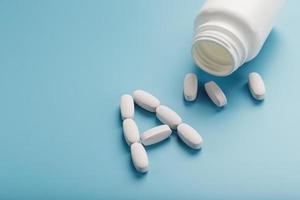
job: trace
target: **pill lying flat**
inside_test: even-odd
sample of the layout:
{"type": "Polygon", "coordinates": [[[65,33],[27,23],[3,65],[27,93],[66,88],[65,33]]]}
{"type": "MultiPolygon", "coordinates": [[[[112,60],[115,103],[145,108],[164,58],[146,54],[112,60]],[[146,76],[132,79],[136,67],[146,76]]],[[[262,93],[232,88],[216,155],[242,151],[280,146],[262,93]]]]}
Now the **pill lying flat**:
{"type": "Polygon", "coordinates": [[[156,115],[159,120],[163,123],[169,126],[170,128],[175,129],[176,129],[179,124],[182,123],[182,120],[180,116],[174,111],[168,107],[166,106],[160,105],[156,110],[156,115]]]}
{"type": "Polygon", "coordinates": [[[257,100],[264,100],[266,91],[265,85],[263,80],[261,76],[257,73],[253,72],[254,73],[250,73],[248,78],[249,80],[249,89],[253,97],[257,100]]]}
{"type": "Polygon", "coordinates": [[[139,132],[138,128],[134,120],[130,119],[125,119],[123,122],[123,129],[124,137],[126,141],[129,146],[134,143],[139,142],[140,139],[139,132]]]}
{"type": "Polygon", "coordinates": [[[158,143],[166,139],[171,135],[172,131],[169,127],[168,125],[161,125],[148,130],[144,132],[141,136],[141,142],[146,146],[158,143]]]}
{"type": "Polygon", "coordinates": [[[184,96],[186,101],[192,101],[196,100],[198,91],[198,79],[196,75],[197,74],[192,73],[188,73],[185,77],[184,82],[184,91],[183,89],[184,96]]]}
{"type": "Polygon", "coordinates": [[[123,120],[125,119],[129,119],[129,118],[133,119],[134,117],[134,104],[132,96],[131,96],[127,94],[126,94],[121,97],[120,107],[121,115],[123,120]]]}
{"type": "Polygon", "coordinates": [[[190,147],[194,149],[200,149],[202,146],[203,140],[199,133],[193,128],[187,124],[183,123],[177,127],[177,133],[180,139],[186,144],[190,147]]]}
{"type": "Polygon", "coordinates": [[[155,97],[149,93],[142,90],[135,90],[133,94],[133,98],[135,103],[146,110],[150,111],[151,112],[155,112],[156,108],[160,105],[160,101],[155,97]]]}
{"type": "Polygon", "coordinates": [[[215,104],[219,107],[222,107],[226,105],[227,103],[227,99],[225,95],[218,85],[215,82],[211,81],[205,84],[205,89],[207,94],[213,102],[215,104]]]}
{"type": "Polygon", "coordinates": [[[133,164],[135,167],[137,171],[142,172],[144,173],[148,171],[149,167],[149,163],[147,153],[144,147],[139,143],[133,143],[131,146],[131,156],[133,164]]]}

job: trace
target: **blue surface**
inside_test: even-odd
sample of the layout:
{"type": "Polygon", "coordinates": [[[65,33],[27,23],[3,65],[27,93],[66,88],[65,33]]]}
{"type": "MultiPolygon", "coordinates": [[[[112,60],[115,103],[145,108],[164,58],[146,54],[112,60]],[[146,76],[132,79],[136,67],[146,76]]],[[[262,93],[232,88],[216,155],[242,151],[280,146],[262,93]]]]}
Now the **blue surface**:
{"type": "MultiPolygon", "coordinates": [[[[259,57],[229,77],[217,79],[204,73],[194,65],[190,54],[193,20],[203,1],[160,0],[144,1],[137,0],[85,1],[17,1],[1,0],[0,5],[0,157],[0,199],[6,200],[65,199],[246,199],[300,199],[300,144],[299,124],[300,118],[299,38],[300,32],[298,23],[300,3],[290,0],[259,57]],[[136,173],[130,161],[129,149],[123,139],[118,107],[121,94],[128,93],[139,88],[149,91],[180,114],[184,120],[201,132],[206,144],[201,152],[190,151],[175,135],[165,142],[147,149],[151,167],[149,174],[143,175],[136,173]],[[267,98],[262,104],[252,100],[246,86],[247,74],[255,70],[263,75],[268,91],[267,98]],[[214,107],[203,92],[203,82],[216,79],[228,96],[229,105],[223,110],[214,107]],[[182,83],[186,72],[197,72],[202,82],[198,101],[194,103],[185,103],[182,97],[182,83]]],[[[137,108],[136,119],[141,131],[160,124],[152,114],[137,108]]]]}

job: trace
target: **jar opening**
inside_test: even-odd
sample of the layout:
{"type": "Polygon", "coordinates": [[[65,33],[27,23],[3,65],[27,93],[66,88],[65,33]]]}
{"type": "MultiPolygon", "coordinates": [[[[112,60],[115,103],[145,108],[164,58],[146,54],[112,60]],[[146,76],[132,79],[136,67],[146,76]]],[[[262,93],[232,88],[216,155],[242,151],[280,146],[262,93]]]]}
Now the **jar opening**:
{"type": "Polygon", "coordinates": [[[244,64],[247,57],[247,51],[240,38],[239,39],[239,34],[235,33],[230,26],[223,26],[217,23],[204,24],[196,28],[195,33],[193,40],[192,55],[197,65],[205,71],[213,75],[218,76],[226,76],[231,74],[237,69],[244,64]]]}
{"type": "Polygon", "coordinates": [[[198,40],[194,43],[192,51],[192,55],[197,65],[203,69],[205,71],[211,74],[218,76],[225,76],[230,74],[235,70],[236,64],[231,51],[230,50],[226,45],[219,43],[219,42],[207,39],[202,39],[204,40],[198,40]]]}

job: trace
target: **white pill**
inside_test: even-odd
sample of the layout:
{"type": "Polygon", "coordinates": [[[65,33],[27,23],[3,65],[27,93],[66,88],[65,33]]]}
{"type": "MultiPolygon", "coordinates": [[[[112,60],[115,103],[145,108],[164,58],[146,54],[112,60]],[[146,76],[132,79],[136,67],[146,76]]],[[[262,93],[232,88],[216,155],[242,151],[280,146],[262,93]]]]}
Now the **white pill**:
{"type": "Polygon", "coordinates": [[[202,146],[203,140],[199,133],[193,128],[187,124],[183,123],[177,127],[177,133],[181,140],[190,147],[194,149],[200,149],[202,146]]]}
{"type": "Polygon", "coordinates": [[[215,82],[211,81],[205,84],[205,88],[206,92],[210,98],[213,102],[215,104],[219,107],[222,107],[226,105],[227,103],[227,99],[225,95],[221,89],[215,82]]]}
{"type": "Polygon", "coordinates": [[[141,142],[146,146],[158,143],[166,139],[171,135],[172,131],[169,127],[170,126],[165,125],[161,125],[148,130],[144,132],[141,136],[141,142]]]}
{"type": "Polygon", "coordinates": [[[192,101],[196,100],[198,91],[198,80],[197,75],[196,75],[193,73],[189,73],[185,76],[184,83],[184,92],[183,90],[184,96],[186,101],[192,101]]]}
{"type": "Polygon", "coordinates": [[[121,97],[120,107],[121,115],[123,120],[125,119],[129,119],[129,118],[133,119],[134,117],[134,104],[132,96],[131,96],[127,94],[126,94],[121,97]]]}
{"type": "Polygon", "coordinates": [[[264,100],[266,91],[265,85],[263,80],[261,76],[257,73],[254,72],[249,74],[249,88],[252,95],[256,100],[264,100]]]}
{"type": "Polygon", "coordinates": [[[144,173],[148,171],[149,167],[149,165],[148,156],[146,151],[144,147],[139,143],[133,143],[131,146],[131,156],[133,164],[135,167],[137,171],[142,172],[144,173]]]}
{"type": "Polygon", "coordinates": [[[160,105],[160,101],[155,97],[149,93],[142,90],[135,90],[133,94],[133,98],[135,103],[146,110],[150,111],[151,112],[155,112],[156,108],[160,105]]]}
{"type": "Polygon", "coordinates": [[[175,129],[176,129],[179,124],[182,123],[182,120],[180,116],[174,111],[168,107],[166,106],[160,105],[156,110],[156,115],[159,120],[163,123],[169,126],[170,128],[175,129]]]}
{"type": "Polygon", "coordinates": [[[124,137],[126,141],[129,146],[134,143],[139,142],[140,139],[139,132],[138,128],[134,120],[130,119],[125,119],[123,122],[123,129],[124,137]]]}

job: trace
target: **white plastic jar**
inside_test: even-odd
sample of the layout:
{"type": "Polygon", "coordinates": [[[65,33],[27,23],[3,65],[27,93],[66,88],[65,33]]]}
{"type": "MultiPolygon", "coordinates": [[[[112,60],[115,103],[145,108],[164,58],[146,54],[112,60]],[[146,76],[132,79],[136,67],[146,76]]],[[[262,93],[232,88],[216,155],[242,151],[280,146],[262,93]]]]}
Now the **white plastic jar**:
{"type": "Polygon", "coordinates": [[[245,63],[256,57],[274,26],[275,20],[285,0],[206,0],[200,12],[196,18],[194,28],[195,34],[193,40],[192,55],[196,63],[200,68],[209,73],[218,76],[228,76],[245,63]]]}

